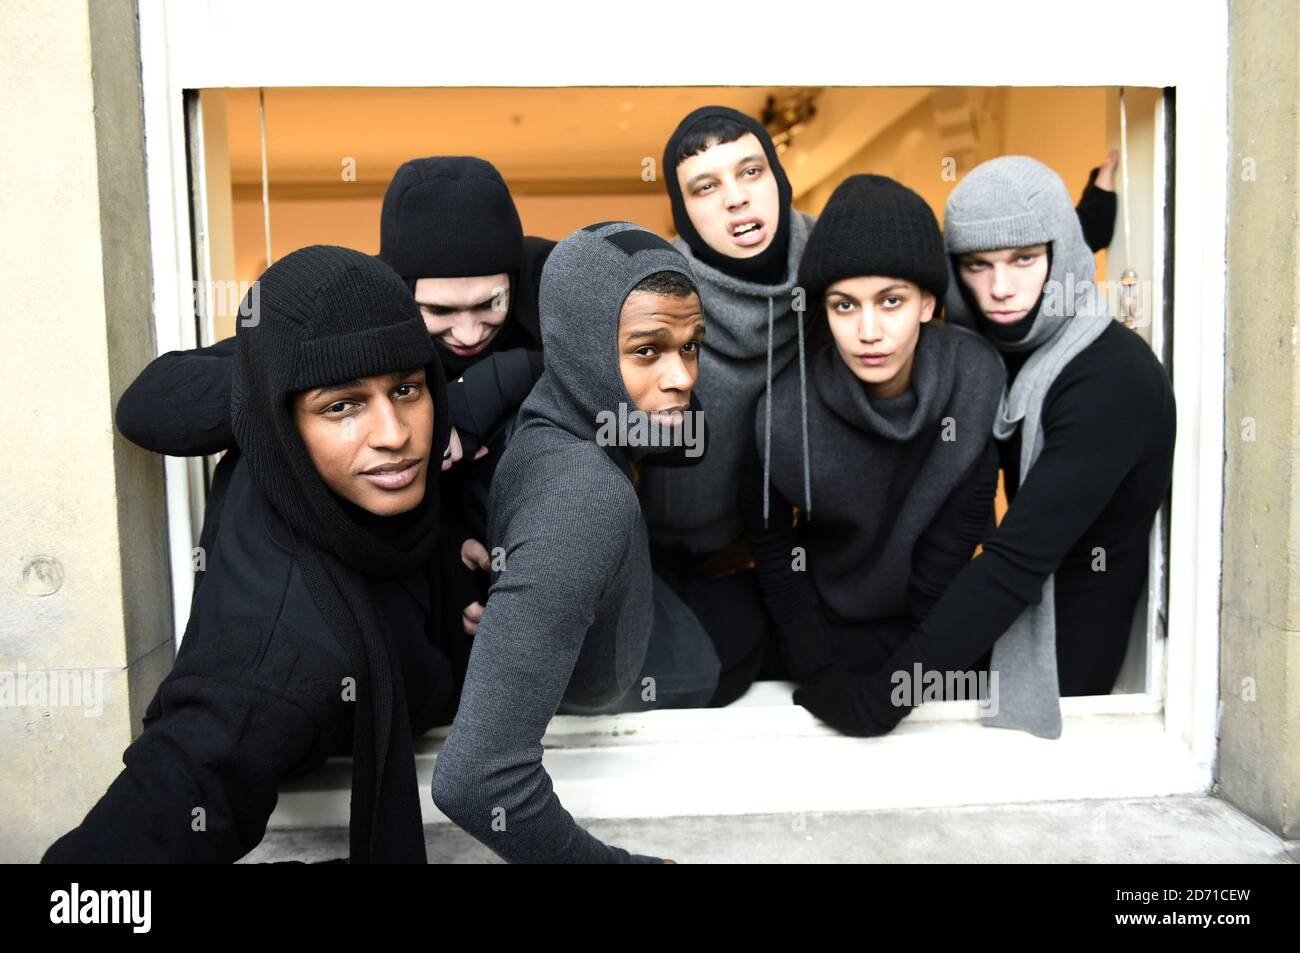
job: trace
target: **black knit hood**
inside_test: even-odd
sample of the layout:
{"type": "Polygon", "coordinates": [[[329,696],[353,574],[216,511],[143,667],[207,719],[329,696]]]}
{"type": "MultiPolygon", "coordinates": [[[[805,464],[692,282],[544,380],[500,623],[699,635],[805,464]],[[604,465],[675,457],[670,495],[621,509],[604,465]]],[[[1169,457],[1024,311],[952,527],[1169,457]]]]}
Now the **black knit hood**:
{"type": "Polygon", "coordinates": [[[438,479],[441,455],[450,442],[444,376],[413,299],[401,281],[377,259],[349,248],[313,246],[292,252],[259,277],[256,322],[238,328],[231,403],[234,433],[256,483],[293,532],[332,554],[357,571],[378,577],[409,567],[410,558],[428,554],[438,519],[438,479]],[[295,391],[419,366],[425,367],[436,416],[432,458],[429,462],[426,493],[417,520],[404,513],[398,522],[410,524],[409,532],[388,541],[360,526],[347,503],[329,490],[313,465],[294,420],[290,400],[295,391]]]}
{"type": "Polygon", "coordinates": [[[473,156],[436,156],[409,160],[397,170],[385,194],[381,213],[379,258],[404,278],[412,292],[418,278],[471,277],[504,273],[510,276],[509,306],[505,322],[484,351],[469,358],[455,354],[435,339],[434,345],[450,380],[491,353],[516,348],[537,348],[541,333],[531,320],[532,308],[521,307],[522,299],[530,293],[526,274],[525,239],[517,210],[504,179],[491,163],[473,156]]]}
{"type": "Polygon", "coordinates": [[[712,105],[698,108],[689,114],[680,122],[665,146],[662,168],[670,200],[675,229],[698,259],[737,279],[764,284],[779,284],[787,278],[787,250],[789,246],[792,214],[792,189],[769,133],[760,121],[728,107],[712,105]],[[755,135],[762,146],[770,169],[777,182],[779,217],[773,240],[761,254],[747,258],[729,256],[715,250],[700,236],[687,213],[677,174],[677,153],[680,143],[699,122],[720,117],[734,122],[755,135]]]}
{"type": "Polygon", "coordinates": [[[413,298],[399,277],[376,258],[345,248],[312,245],[284,257],[263,274],[244,303],[253,319],[238,326],[231,402],[234,431],[252,480],[288,528],[292,550],[315,604],[347,655],[356,678],[350,842],[352,862],[425,862],[425,856],[406,702],[391,633],[370,596],[362,575],[391,577],[426,570],[436,541],[439,513],[438,475],[450,428],[443,373],[413,298]],[[424,500],[402,517],[357,519],[356,509],[331,492],[313,465],[292,415],[291,397],[304,389],[424,366],[434,404],[435,425],[424,500]]]}

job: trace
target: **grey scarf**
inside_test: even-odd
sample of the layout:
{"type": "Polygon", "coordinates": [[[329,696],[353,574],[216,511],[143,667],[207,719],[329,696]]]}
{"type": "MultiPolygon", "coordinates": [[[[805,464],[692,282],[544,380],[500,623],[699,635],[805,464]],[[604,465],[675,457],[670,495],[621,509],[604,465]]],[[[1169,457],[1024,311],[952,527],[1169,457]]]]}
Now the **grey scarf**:
{"type": "MultiPolygon", "coordinates": [[[[1051,243],[1051,268],[1029,333],[1018,342],[993,341],[1002,351],[1032,352],[1011,386],[1002,396],[992,432],[1004,441],[1021,428],[1020,483],[1022,487],[1043,445],[1042,407],[1049,388],[1066,365],[1104,332],[1112,319],[1102,309],[1103,298],[1094,286],[1095,262],[1086,245],[1068,192],[1059,175],[1035,159],[1009,155],[982,164],[968,174],[949,197],[944,220],[945,244],[950,257],[968,252],[1051,243]]],[[[1056,653],[1054,578],[1051,574],[1044,583],[1040,602],[1026,608],[994,645],[990,670],[998,673],[998,712],[985,721],[987,726],[1023,729],[1042,738],[1059,738],[1062,727],[1056,653]]],[[[961,294],[960,275],[953,273],[947,301],[949,319],[971,320],[968,304],[961,294]]]]}

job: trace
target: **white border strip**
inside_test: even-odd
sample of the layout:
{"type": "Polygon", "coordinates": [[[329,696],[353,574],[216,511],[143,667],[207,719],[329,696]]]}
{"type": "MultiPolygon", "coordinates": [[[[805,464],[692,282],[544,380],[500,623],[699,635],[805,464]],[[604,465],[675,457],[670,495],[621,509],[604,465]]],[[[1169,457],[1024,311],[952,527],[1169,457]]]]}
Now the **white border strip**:
{"type": "MultiPolygon", "coordinates": [[[[195,336],[185,132],[181,89],[174,85],[168,21],[169,4],[163,0],[139,0],[138,10],[145,134],[145,153],[153,287],[153,313],[157,353],[196,346],[195,336]]],[[[187,623],[193,587],[192,553],[202,516],[202,459],[164,458],[175,645],[179,646],[187,623]]]]}

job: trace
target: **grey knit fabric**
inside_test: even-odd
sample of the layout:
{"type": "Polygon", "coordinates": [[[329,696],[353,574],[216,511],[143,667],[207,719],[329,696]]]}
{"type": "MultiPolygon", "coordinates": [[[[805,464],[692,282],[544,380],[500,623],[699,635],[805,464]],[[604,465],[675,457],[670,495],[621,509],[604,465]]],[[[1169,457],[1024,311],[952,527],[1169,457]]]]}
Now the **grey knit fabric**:
{"type": "Polygon", "coordinates": [[[653,272],[674,271],[690,276],[688,262],[662,239],[629,223],[603,223],[573,234],[554,249],[543,271],[540,310],[547,369],[521,408],[518,427],[495,472],[491,493],[488,547],[503,555],[474,642],[459,710],[437,762],[433,780],[433,801],[451,819],[509,862],[657,862],[602,843],[578,826],[556,796],[542,762],[541,738],[561,702],[591,711],[622,699],[641,670],[652,624],[652,578],[646,532],[625,449],[597,445],[598,414],[634,406],[620,375],[617,333],[621,307],[633,285],[653,272]]]}
{"type": "Polygon", "coordinates": [[[697,552],[711,552],[735,540],[742,528],[737,502],[747,429],[752,425],[759,397],[767,392],[769,375],[773,378],[798,357],[800,315],[792,311],[799,262],[815,219],[806,213],[793,213],[786,281],[776,285],[764,285],[738,280],[696,259],[684,240],[674,239],[672,245],[688,258],[700,292],[707,333],[701,356],[696,391],[705,409],[710,436],[707,457],[691,469],[646,469],[641,474],[641,500],[650,536],[656,542],[697,552]]]}
{"type": "MultiPolygon", "coordinates": [[[[818,516],[804,526],[809,578],[821,603],[842,620],[858,623],[908,616],[908,591],[916,544],[952,492],[966,479],[986,449],[1006,375],[997,352],[975,332],[936,321],[921,325],[910,388],[894,398],[872,398],[832,344],[825,345],[810,361],[809,440],[814,497],[818,502],[818,516]],[[908,442],[924,440],[929,445],[883,546],[876,536],[887,515],[884,511],[908,442]]],[[[771,481],[782,496],[793,501],[803,497],[804,455],[799,427],[800,399],[797,368],[791,365],[774,383],[773,399],[775,427],[771,453],[771,481]]],[[[761,397],[753,425],[761,454],[766,401],[761,397]]]]}
{"type": "MultiPolygon", "coordinates": [[[[974,168],[951,193],[946,206],[944,225],[945,246],[950,255],[1051,242],[1052,259],[1041,305],[1028,334],[1019,342],[998,342],[1005,351],[1033,351],[1002,400],[993,433],[1003,441],[1021,429],[1020,486],[1025,481],[1043,445],[1042,407],[1048,390],[1065,365],[1103,333],[1112,320],[1104,311],[1105,297],[1094,287],[1095,261],[1086,244],[1069,192],[1058,174],[1039,161],[1025,156],[1002,156],[974,168]]],[[[985,725],[1023,729],[1044,738],[1058,738],[1062,728],[1056,655],[1054,575],[1046,579],[1039,603],[1028,607],[995,643],[990,670],[998,672],[1000,693],[997,713],[985,725]]],[[[950,317],[972,318],[958,288],[959,275],[953,274],[947,301],[950,317]]]]}

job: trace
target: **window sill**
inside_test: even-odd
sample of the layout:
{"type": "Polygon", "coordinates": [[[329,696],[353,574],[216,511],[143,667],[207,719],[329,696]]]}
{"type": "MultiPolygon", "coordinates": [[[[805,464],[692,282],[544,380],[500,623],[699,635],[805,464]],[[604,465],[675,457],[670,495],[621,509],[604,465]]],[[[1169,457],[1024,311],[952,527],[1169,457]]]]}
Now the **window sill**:
{"type": "MultiPolygon", "coordinates": [[[[791,684],[762,683],[729,708],[668,711],[604,716],[556,716],[543,740],[546,767],[566,808],[576,817],[595,818],[853,811],[1038,801],[1204,794],[1211,788],[1211,765],[1197,762],[1186,746],[1166,732],[1159,702],[1142,693],[1062,699],[1064,724],[1061,738],[1047,741],[1018,731],[987,728],[978,721],[975,702],[941,702],[921,706],[887,737],[864,739],[843,737],[790,702],[791,684]]],[[[283,787],[271,828],[345,827],[348,822],[350,759],[338,758],[283,787]]],[[[417,775],[426,823],[447,822],[430,801],[430,780],[447,728],[439,728],[416,740],[417,775]]]]}

